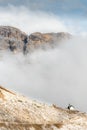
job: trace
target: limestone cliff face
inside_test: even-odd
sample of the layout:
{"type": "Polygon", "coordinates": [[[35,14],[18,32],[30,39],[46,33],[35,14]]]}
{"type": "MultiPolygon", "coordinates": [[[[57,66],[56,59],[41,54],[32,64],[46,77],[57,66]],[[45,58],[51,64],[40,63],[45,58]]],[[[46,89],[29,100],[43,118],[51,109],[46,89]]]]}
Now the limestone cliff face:
{"type": "Polygon", "coordinates": [[[20,41],[23,41],[26,36],[26,34],[18,29],[13,27],[7,26],[0,26],[0,36],[5,37],[16,39],[20,41]]]}
{"type": "Polygon", "coordinates": [[[27,34],[16,28],[8,26],[0,26],[0,50],[10,50],[14,52],[28,52],[32,50],[40,47],[42,48],[46,48],[47,46],[52,47],[56,46],[55,45],[55,44],[59,44],[62,40],[70,39],[71,37],[72,36],[68,33],[61,32],[59,33],[47,33],[43,34],[39,32],[33,33],[28,36],[27,34]]]}
{"type": "Polygon", "coordinates": [[[37,102],[37,101],[29,99],[23,96],[10,91],[2,87],[0,87],[0,130],[86,130],[87,128],[87,114],[79,112],[80,111],[75,110],[73,111],[65,109],[60,108],[55,105],[52,105],[50,106],[46,104],[37,102]]]}
{"type": "Polygon", "coordinates": [[[13,27],[7,26],[0,26],[0,50],[10,50],[14,52],[17,51],[15,52],[23,51],[23,49],[25,38],[26,40],[28,36],[24,33],[18,29],[13,27]]]}

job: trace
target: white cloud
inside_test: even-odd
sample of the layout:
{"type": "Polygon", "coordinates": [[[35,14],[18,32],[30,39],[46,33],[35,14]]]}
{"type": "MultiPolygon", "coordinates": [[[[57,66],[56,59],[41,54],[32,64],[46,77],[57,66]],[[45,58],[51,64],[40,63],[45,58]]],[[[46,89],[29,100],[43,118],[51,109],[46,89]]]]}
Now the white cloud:
{"type": "Polygon", "coordinates": [[[86,30],[87,30],[86,26],[87,20],[83,18],[84,19],[76,18],[71,18],[59,16],[55,15],[51,13],[43,12],[36,10],[38,11],[32,11],[26,7],[22,6],[15,7],[15,6],[10,5],[6,7],[0,7],[0,25],[7,25],[16,27],[29,34],[33,32],[62,32],[60,31],[69,32],[74,34],[78,34],[82,33],[87,32],[86,30]]]}
{"type": "Polygon", "coordinates": [[[28,9],[24,7],[18,7],[10,6],[6,8],[0,8],[0,25],[8,25],[17,27],[26,32],[29,33],[40,31],[41,32],[54,32],[67,31],[67,28],[66,27],[60,19],[56,16],[52,14],[48,14],[38,11],[35,12],[31,11],[28,9]]]}

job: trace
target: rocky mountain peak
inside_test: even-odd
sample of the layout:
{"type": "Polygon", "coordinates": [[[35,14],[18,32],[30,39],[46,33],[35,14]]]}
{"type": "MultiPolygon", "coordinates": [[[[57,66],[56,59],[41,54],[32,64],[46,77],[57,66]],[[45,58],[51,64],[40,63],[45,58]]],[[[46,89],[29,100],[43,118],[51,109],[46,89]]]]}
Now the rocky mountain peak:
{"type": "Polygon", "coordinates": [[[63,32],[57,33],[44,33],[36,32],[29,35],[28,35],[20,30],[14,27],[6,26],[0,26],[0,50],[9,50],[13,52],[23,52],[25,55],[27,51],[28,52],[29,52],[33,50],[34,49],[41,47],[42,48],[46,48],[49,44],[49,47],[55,47],[55,42],[57,46],[59,44],[61,44],[59,43],[63,40],[66,40],[67,38],[67,40],[71,38],[71,35],[68,33],[63,32]]]}
{"type": "Polygon", "coordinates": [[[8,26],[0,26],[0,36],[7,38],[10,38],[8,39],[12,38],[20,41],[24,40],[24,39],[26,35],[25,33],[18,29],[14,27],[8,26]]]}

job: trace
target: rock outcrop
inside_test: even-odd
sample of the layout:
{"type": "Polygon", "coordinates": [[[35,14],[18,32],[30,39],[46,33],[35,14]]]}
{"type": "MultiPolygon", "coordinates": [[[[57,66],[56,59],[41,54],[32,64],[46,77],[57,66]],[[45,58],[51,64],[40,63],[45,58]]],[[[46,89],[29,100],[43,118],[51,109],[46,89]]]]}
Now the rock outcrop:
{"type": "Polygon", "coordinates": [[[50,106],[46,104],[37,102],[37,101],[29,99],[23,96],[10,91],[2,87],[0,87],[0,130],[86,130],[87,128],[87,115],[86,113],[82,113],[76,110],[69,110],[60,108],[55,105],[52,105],[50,106]]]}
{"type": "Polygon", "coordinates": [[[4,50],[7,49],[12,51],[15,52],[23,51],[24,44],[25,40],[29,37],[27,35],[18,29],[13,27],[7,26],[0,26],[0,50],[4,50]]]}
{"type": "Polygon", "coordinates": [[[51,47],[55,47],[55,43],[56,44],[58,45],[62,40],[70,39],[71,37],[72,36],[68,33],[61,32],[59,33],[47,33],[43,34],[38,32],[30,34],[29,36],[25,33],[16,28],[8,26],[0,26],[0,50],[11,50],[13,52],[23,52],[25,54],[27,52],[31,51],[36,48],[39,48],[40,47],[44,49],[45,48],[48,46],[51,47]]]}

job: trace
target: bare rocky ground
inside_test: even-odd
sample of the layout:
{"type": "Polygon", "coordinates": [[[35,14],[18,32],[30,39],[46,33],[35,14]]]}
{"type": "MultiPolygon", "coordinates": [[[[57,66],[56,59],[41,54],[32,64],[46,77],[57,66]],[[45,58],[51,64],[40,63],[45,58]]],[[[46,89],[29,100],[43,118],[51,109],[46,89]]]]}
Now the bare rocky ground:
{"type": "Polygon", "coordinates": [[[12,92],[2,87],[0,87],[0,130],[86,130],[87,128],[87,114],[85,113],[80,112],[76,110],[73,110],[63,109],[55,105],[50,105],[38,102],[34,100],[27,98],[26,97],[21,95],[14,92],[12,92]]]}

